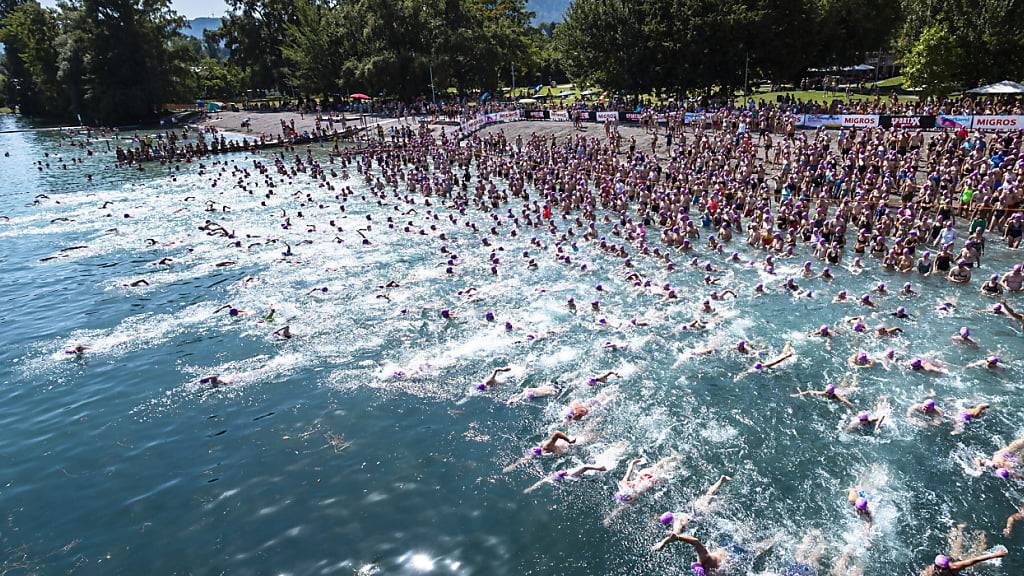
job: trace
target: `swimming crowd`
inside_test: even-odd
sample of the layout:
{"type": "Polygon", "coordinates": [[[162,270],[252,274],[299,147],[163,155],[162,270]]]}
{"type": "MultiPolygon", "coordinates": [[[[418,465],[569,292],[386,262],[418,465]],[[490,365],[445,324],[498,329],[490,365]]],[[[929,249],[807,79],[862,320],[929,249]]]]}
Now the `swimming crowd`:
{"type": "MultiPolygon", "coordinates": [[[[438,262],[447,275],[499,279],[514,259],[532,270],[540,258],[552,258],[565,267],[585,268],[575,254],[586,244],[618,260],[618,273],[633,290],[660,303],[679,301],[685,290],[668,278],[687,275],[706,287],[706,296],[680,331],[711,331],[722,303],[737,296],[738,287],[723,286],[724,271],[777,278],[754,286],[754,296],[826,300],[838,309],[856,309],[839,324],[808,328],[810,336],[828,341],[860,333],[890,339],[913,329],[909,323],[868,325],[881,312],[896,319],[951,313],[957,303],[945,301],[935,309],[884,309],[887,294],[917,295],[917,278],[941,277],[962,290],[978,291],[993,302],[984,312],[1002,318],[1015,330],[1024,331],[1022,263],[984,273],[986,249],[993,241],[1020,250],[1024,177],[1021,133],[926,133],[906,129],[816,130],[800,131],[759,123],[748,111],[724,112],[716,125],[673,129],[647,151],[609,127],[604,137],[575,133],[507,138],[499,126],[461,140],[450,131],[395,123],[370,150],[337,150],[324,160],[307,153],[216,161],[198,168],[214,185],[269,199],[275,195],[275,179],[312,178],[316,188],[293,196],[294,208],[273,214],[282,229],[309,231],[305,244],[347,242],[340,219],[325,230],[303,223],[304,213],[329,210],[341,214],[358,198],[395,211],[382,221],[361,215],[357,243],[370,247],[378,234],[410,234],[436,246],[438,262]],[[839,288],[840,265],[844,274],[877,267],[906,275],[901,286],[878,285],[861,295],[839,288]],[[451,240],[455,230],[471,231],[490,254],[486,268],[470,271],[451,240]],[[515,255],[506,253],[501,240],[528,236],[533,249],[515,255]],[[368,186],[362,193],[337,183],[353,170],[368,186]],[[776,269],[806,253],[798,274],[784,277],[776,269]],[[635,264],[642,260],[665,272],[658,280],[642,273],[635,264]],[[750,261],[731,247],[740,242],[764,255],[750,261]],[[466,217],[470,212],[487,216],[490,226],[481,226],[466,217]]],[[[579,383],[550,435],[506,470],[530,463],[557,469],[560,456],[587,442],[589,420],[615,399],[617,373],[612,370],[579,383]]],[[[690,545],[697,556],[690,568],[695,576],[711,576],[739,570],[773,545],[708,547],[688,531],[708,514],[714,497],[731,478],[723,474],[686,512],[666,512],[656,519],[668,532],[652,549],[658,552],[677,540],[690,545]]],[[[851,371],[882,364],[922,373],[1004,369],[1010,359],[984,353],[967,325],[948,337],[978,354],[975,362],[958,368],[931,357],[902,357],[893,347],[876,356],[860,351],[844,360],[851,371]]],[[[632,459],[618,482],[608,523],[672,476],[680,457],[671,455],[654,462],[632,459]]],[[[880,434],[883,421],[896,417],[883,401],[872,409],[859,409],[840,387],[831,383],[819,390],[797,390],[795,396],[836,402],[852,411],[847,428],[851,433],[880,434]]],[[[242,252],[276,245],[289,262],[300,258],[284,240],[252,237],[216,219],[231,207],[210,202],[201,232],[225,239],[242,252]]],[[[991,408],[984,402],[957,412],[945,409],[933,398],[922,398],[905,410],[907,420],[962,429],[991,408]]],[[[769,374],[797,356],[788,341],[774,355],[742,341],[695,351],[696,357],[730,350],[750,358],[746,374],[769,374]]],[[[1024,437],[974,464],[1002,479],[1018,481],[1024,473],[1024,437]]],[[[921,574],[947,576],[1006,554],[1005,550],[966,557],[939,553],[921,574]]],[[[608,472],[615,463],[597,461],[553,470],[526,491],[608,472]]],[[[609,289],[598,284],[592,297],[566,300],[568,310],[603,324],[601,295],[609,289]]],[[[870,536],[874,507],[869,490],[854,485],[848,495],[851,513],[862,519],[870,536]]],[[[552,401],[566,391],[562,385],[547,384],[516,391],[510,404],[552,401]]],[[[821,572],[819,554],[806,552],[783,571],[788,576],[809,576],[821,572]]],[[[480,382],[473,393],[487,394],[501,387],[511,369],[500,366],[480,382]]],[[[831,567],[830,574],[861,574],[863,567],[844,556],[831,567]]],[[[198,382],[212,390],[231,385],[231,376],[207,375],[198,382]]],[[[439,322],[454,322],[458,309],[435,310],[439,322]]],[[[237,317],[251,314],[228,303],[218,311],[237,317]]],[[[281,339],[302,338],[286,325],[273,333],[281,339]]],[[[1024,515],[1024,507],[1006,520],[1005,536],[1024,515]]],[[[502,320],[489,310],[481,320],[500,325],[502,320]]],[[[88,345],[75,345],[67,354],[86,355],[88,345]]],[[[381,287],[381,297],[400,285],[395,281],[381,287]]],[[[276,312],[255,314],[269,324],[276,312]]],[[[625,328],[646,325],[637,316],[625,328]]],[[[470,299],[474,288],[459,293],[470,299]]]]}

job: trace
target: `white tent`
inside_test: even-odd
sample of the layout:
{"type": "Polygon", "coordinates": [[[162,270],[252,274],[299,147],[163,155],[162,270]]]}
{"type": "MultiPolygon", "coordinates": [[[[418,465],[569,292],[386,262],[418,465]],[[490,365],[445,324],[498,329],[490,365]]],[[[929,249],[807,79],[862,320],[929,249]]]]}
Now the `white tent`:
{"type": "Polygon", "coordinates": [[[984,95],[1005,95],[1024,94],[1024,85],[1011,81],[1008,80],[1000,82],[976,88],[968,91],[969,94],[984,95]]]}

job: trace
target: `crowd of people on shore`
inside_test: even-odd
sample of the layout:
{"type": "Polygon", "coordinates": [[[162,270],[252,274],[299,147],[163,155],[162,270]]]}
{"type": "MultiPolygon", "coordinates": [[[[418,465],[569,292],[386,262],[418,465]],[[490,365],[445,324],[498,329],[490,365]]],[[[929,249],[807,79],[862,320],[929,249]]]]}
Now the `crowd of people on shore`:
{"type": "MultiPolygon", "coordinates": [[[[390,129],[389,139],[381,132],[377,148],[333,154],[326,165],[311,154],[254,159],[249,166],[227,161],[200,168],[246,192],[275,195],[272,179],[308,174],[342,207],[369,193],[379,206],[394,206],[396,215],[357,230],[362,246],[372,246],[376,235],[406,233],[436,244],[439,264],[449,276],[498,277],[514,266],[502,246],[503,239],[530,236],[536,250],[522,252],[521,264],[531,269],[539,258],[552,258],[564,267],[579,267],[576,254],[582,243],[618,260],[614,271],[639,295],[659,304],[681,301],[684,288],[701,283],[707,292],[683,330],[708,331],[719,320],[716,307],[737,296],[735,287],[722,285],[723,271],[774,278],[753,287],[753,296],[828,300],[834,309],[850,311],[842,324],[807,327],[811,336],[826,341],[862,334],[912,337],[910,324],[869,326],[869,317],[883,311],[891,294],[917,295],[923,277],[937,276],[991,300],[984,313],[1002,317],[1013,330],[1024,331],[1022,262],[1001,270],[988,266],[986,256],[995,242],[1014,252],[1021,247],[1024,162],[1021,133],[945,132],[927,135],[911,129],[797,130],[786,124],[784,105],[748,109],[723,109],[710,125],[651,127],[664,134],[665,146],[642,150],[609,127],[605,138],[583,134],[506,137],[499,128],[461,140],[445,130],[433,132],[425,125],[390,129]],[[470,229],[490,255],[488,269],[468,271],[448,238],[455,229],[470,229]],[[841,269],[853,275],[872,267],[901,275],[902,287],[879,285],[861,295],[842,289],[841,269]],[[365,194],[331,182],[340,174],[352,169],[368,186],[365,194]],[[803,261],[799,274],[784,277],[776,271],[795,258],[803,261]],[[467,211],[486,215],[494,223],[487,229],[465,218],[467,211]],[[639,271],[639,262],[654,263],[664,276],[657,278],[639,271]],[[741,243],[762,256],[746,260],[734,246],[741,243]]],[[[616,373],[610,371],[573,386],[564,413],[547,439],[527,449],[524,459],[548,470],[541,486],[608,472],[613,465],[600,461],[560,468],[560,457],[585,443],[591,418],[617,399],[616,373]]],[[[688,513],[667,512],[657,520],[670,530],[655,550],[678,540],[691,546],[697,556],[690,569],[697,576],[724,574],[772,548],[769,543],[708,548],[688,531],[706,515],[713,497],[730,478],[723,475],[688,513]]],[[[958,368],[933,357],[903,357],[892,347],[876,358],[863,351],[841,360],[851,371],[883,364],[918,374],[1003,370],[1012,359],[984,353],[967,325],[948,337],[977,353],[976,363],[958,368]]],[[[672,477],[680,458],[670,454],[655,462],[632,460],[618,483],[608,524],[672,477]]],[[[821,391],[798,391],[796,395],[834,401],[852,409],[848,432],[880,435],[884,421],[895,417],[881,402],[870,408],[851,402],[840,388],[831,383],[821,391]]],[[[951,413],[929,397],[908,408],[907,419],[960,427],[982,418],[989,404],[951,413]]],[[[1018,483],[1024,473],[1024,437],[974,464],[1001,479],[1018,483]]],[[[770,374],[798,356],[788,342],[773,355],[740,341],[725,347],[750,358],[748,373],[770,374]]],[[[951,576],[979,563],[1006,555],[1006,550],[958,559],[940,553],[921,574],[951,576]]],[[[337,208],[315,199],[312,192],[295,196],[294,211],[274,216],[284,231],[303,226],[303,213],[337,208]]],[[[849,495],[851,513],[864,520],[870,538],[873,501],[869,490],[854,487],[849,495]]],[[[235,242],[237,250],[252,250],[241,241],[242,233],[209,218],[200,230],[235,242]]],[[[548,402],[563,390],[553,385],[525,389],[513,395],[517,402],[548,402]]],[[[892,309],[893,319],[947,315],[957,304],[949,301],[936,308],[892,309]]],[[[601,323],[601,284],[587,305],[570,298],[565,305],[576,314],[590,313],[601,323]]],[[[331,220],[331,229],[311,231],[304,243],[344,242],[342,225],[331,220]]],[[[806,558],[786,567],[786,575],[815,575],[826,569],[806,558]]],[[[863,573],[861,560],[842,558],[828,572],[834,575],[863,573]]],[[[488,394],[502,385],[504,368],[497,368],[475,388],[488,394]]],[[[206,376],[213,389],[230,385],[229,376],[206,376]]],[[[457,310],[436,310],[438,321],[452,322],[457,310]]],[[[302,337],[285,326],[273,334],[286,339],[302,337]]],[[[248,313],[227,305],[223,309],[236,318],[248,313]]],[[[645,326],[640,314],[629,320],[630,327],[645,326]]],[[[1019,513],[1009,517],[1005,532],[1009,536],[1019,513]]],[[[289,244],[282,257],[298,259],[289,244]]],[[[503,322],[490,311],[484,322],[503,322]]],[[[694,354],[715,354],[721,346],[694,354]]],[[[168,150],[179,150],[176,138],[168,150]]]]}

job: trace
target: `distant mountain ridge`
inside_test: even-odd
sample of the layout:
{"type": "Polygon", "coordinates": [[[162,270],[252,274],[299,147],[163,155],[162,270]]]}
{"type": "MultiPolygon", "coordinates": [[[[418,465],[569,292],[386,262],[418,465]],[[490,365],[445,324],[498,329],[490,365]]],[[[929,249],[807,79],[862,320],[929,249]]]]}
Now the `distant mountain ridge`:
{"type": "Polygon", "coordinates": [[[563,21],[565,12],[573,0],[528,0],[527,5],[528,9],[536,13],[534,22],[559,22],[563,21]]]}
{"type": "Polygon", "coordinates": [[[202,18],[196,18],[188,21],[187,25],[180,30],[185,35],[194,37],[201,40],[203,39],[203,32],[208,29],[213,30],[219,29],[221,22],[221,18],[204,17],[202,18]]]}

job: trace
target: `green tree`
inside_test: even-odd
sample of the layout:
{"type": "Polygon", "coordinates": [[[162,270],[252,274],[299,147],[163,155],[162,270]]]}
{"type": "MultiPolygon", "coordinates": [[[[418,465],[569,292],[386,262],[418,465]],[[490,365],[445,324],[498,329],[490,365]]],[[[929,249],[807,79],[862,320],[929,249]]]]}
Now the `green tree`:
{"type": "Polygon", "coordinates": [[[26,114],[60,116],[66,114],[69,106],[65,91],[58,77],[58,70],[56,41],[60,34],[59,23],[55,11],[42,8],[38,2],[30,1],[15,7],[4,19],[0,34],[0,42],[4,43],[9,77],[8,88],[8,101],[16,105],[26,114]]]}
{"type": "Polygon", "coordinates": [[[228,0],[228,13],[223,19],[222,25],[215,37],[224,41],[231,62],[243,70],[251,87],[257,89],[283,89],[287,87],[287,64],[283,51],[286,42],[288,25],[297,23],[296,4],[293,0],[228,0]]]}
{"type": "Polygon", "coordinates": [[[946,24],[936,24],[925,28],[909,52],[903,59],[903,72],[909,85],[924,88],[927,94],[937,96],[945,96],[957,87],[963,57],[956,40],[946,24]]]}
{"type": "Polygon", "coordinates": [[[92,118],[103,123],[110,123],[152,118],[164,102],[191,98],[184,90],[191,65],[195,59],[195,45],[185,41],[179,31],[185,20],[171,10],[169,0],[81,0],[81,17],[78,21],[84,35],[85,109],[92,118]]]}

